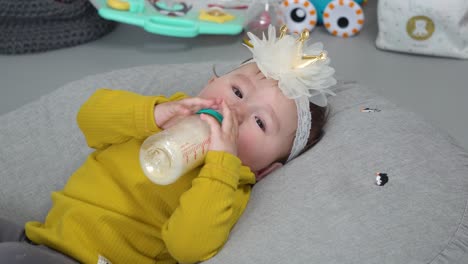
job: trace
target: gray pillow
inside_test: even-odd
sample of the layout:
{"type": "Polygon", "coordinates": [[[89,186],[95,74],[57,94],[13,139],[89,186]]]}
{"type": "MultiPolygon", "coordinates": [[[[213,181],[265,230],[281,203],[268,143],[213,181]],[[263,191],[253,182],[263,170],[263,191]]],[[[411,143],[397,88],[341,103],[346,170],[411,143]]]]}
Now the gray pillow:
{"type": "MultiPolygon", "coordinates": [[[[335,88],[337,96],[330,98],[331,112],[324,138],[312,149],[255,185],[250,202],[243,216],[234,228],[223,250],[207,263],[438,263],[468,263],[468,220],[465,216],[468,198],[468,153],[462,149],[443,131],[437,129],[421,117],[394,104],[356,83],[341,81],[335,88]],[[377,171],[389,174],[389,182],[383,186],[375,185],[375,175],[377,171]],[[373,112],[360,112],[366,107],[380,110],[373,112]]],[[[195,96],[211,75],[211,62],[206,63],[144,66],[91,76],[68,84],[30,104],[0,117],[0,206],[0,216],[21,223],[33,219],[42,220],[50,206],[50,192],[62,187],[71,173],[79,166],[89,151],[75,121],[77,110],[95,89],[102,87],[131,90],[146,94],[169,94],[181,90],[195,96]]],[[[223,63],[224,70],[233,67],[236,63],[223,63]]]]}

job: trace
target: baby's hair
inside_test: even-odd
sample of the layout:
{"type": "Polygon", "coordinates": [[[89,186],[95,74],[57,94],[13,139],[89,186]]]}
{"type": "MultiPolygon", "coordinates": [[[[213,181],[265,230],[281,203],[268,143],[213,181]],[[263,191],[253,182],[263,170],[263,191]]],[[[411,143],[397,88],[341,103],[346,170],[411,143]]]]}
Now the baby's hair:
{"type": "Polygon", "coordinates": [[[212,66],[212,71],[215,77],[219,78],[220,77],[217,72],[216,70],[216,66],[214,63],[212,66]]]}
{"type": "MultiPolygon", "coordinates": [[[[223,75],[227,74],[243,66],[248,62],[252,60],[254,58],[251,58],[247,59],[242,62],[238,66],[234,68],[229,70],[229,71],[222,74],[223,75]]],[[[215,77],[216,76],[217,78],[221,76],[217,73],[216,68],[216,64],[213,64],[212,67],[212,71],[215,77]]]]}

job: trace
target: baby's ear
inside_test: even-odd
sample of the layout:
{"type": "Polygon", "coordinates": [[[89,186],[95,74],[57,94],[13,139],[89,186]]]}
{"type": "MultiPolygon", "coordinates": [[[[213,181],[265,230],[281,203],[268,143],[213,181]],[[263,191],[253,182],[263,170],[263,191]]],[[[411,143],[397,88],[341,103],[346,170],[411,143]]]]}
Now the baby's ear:
{"type": "Polygon", "coordinates": [[[266,176],[271,173],[277,169],[281,168],[283,165],[283,164],[279,162],[275,162],[264,168],[260,170],[255,173],[256,175],[256,180],[257,182],[264,178],[266,176]]]}

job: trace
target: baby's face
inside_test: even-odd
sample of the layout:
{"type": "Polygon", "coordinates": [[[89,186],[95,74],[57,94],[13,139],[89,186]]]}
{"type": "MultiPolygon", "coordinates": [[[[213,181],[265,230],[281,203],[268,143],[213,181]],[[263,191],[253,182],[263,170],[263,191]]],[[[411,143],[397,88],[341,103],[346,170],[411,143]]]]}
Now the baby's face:
{"type": "Polygon", "coordinates": [[[238,155],[243,164],[250,167],[254,172],[258,172],[262,169],[267,167],[277,160],[288,155],[292,146],[297,126],[297,112],[294,100],[289,99],[283,95],[277,85],[277,81],[265,78],[255,63],[250,63],[220,77],[211,79],[198,96],[204,98],[222,98],[234,113],[236,113],[239,121],[238,155]]]}

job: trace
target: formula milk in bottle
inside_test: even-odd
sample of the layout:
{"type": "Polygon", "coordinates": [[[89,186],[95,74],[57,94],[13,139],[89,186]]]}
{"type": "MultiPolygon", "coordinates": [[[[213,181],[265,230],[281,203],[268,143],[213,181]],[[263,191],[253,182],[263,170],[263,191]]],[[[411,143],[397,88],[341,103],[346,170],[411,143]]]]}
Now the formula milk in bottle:
{"type": "MultiPolygon", "coordinates": [[[[200,119],[199,115],[192,115],[182,119],[176,124],[161,132],[148,137],[141,146],[140,151],[140,163],[144,173],[152,182],[161,185],[167,185],[172,183],[187,172],[201,165],[207,153],[210,141],[210,127],[206,122],[200,119]]],[[[213,116],[221,123],[223,118],[221,114],[212,109],[202,109],[196,113],[199,114],[203,113],[213,116]]]]}

